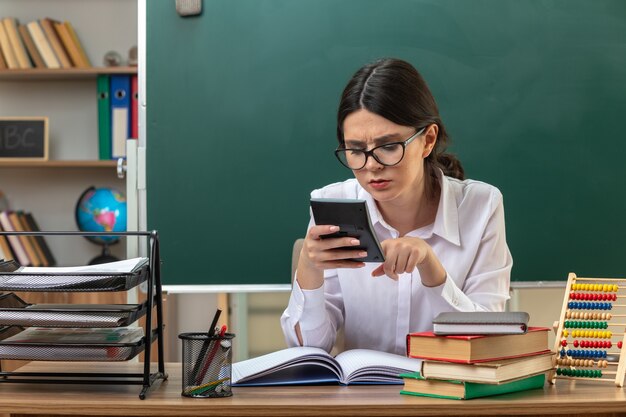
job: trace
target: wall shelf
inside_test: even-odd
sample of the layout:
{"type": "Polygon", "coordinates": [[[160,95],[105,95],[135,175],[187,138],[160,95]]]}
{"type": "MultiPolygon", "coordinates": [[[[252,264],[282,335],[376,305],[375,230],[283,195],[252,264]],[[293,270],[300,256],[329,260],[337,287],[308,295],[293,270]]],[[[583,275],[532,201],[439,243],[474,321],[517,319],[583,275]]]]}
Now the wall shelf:
{"type": "Polygon", "coordinates": [[[137,74],[137,66],[121,66],[119,67],[103,67],[81,68],[53,69],[46,68],[28,69],[6,69],[0,70],[0,80],[25,81],[39,80],[88,79],[94,79],[100,74],[137,74]]]}

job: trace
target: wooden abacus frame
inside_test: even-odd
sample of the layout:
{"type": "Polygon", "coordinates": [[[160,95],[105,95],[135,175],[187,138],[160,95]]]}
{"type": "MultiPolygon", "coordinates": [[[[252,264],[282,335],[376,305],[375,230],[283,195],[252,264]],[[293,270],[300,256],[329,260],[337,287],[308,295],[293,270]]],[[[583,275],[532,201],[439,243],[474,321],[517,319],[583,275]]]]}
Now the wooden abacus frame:
{"type": "MultiPolygon", "coordinates": [[[[622,328],[622,332],[603,331],[595,331],[601,335],[580,335],[584,338],[596,338],[601,337],[611,342],[611,348],[619,343],[626,350],[626,323],[619,323],[607,324],[613,317],[626,318],[626,304],[613,304],[612,300],[593,299],[588,303],[592,306],[597,302],[611,303],[609,311],[613,311],[613,307],[619,307],[624,314],[611,314],[610,319],[585,317],[588,313],[573,312],[572,310],[584,310],[589,308],[570,308],[573,293],[583,295],[604,292],[617,292],[626,288],[626,279],[610,278],[586,278],[578,277],[573,273],[569,273],[559,322],[555,322],[556,332],[553,363],[554,367],[547,378],[553,385],[557,378],[561,379],[585,380],[601,382],[614,382],[616,386],[623,387],[626,368],[626,355],[613,351],[609,352],[607,347],[599,349],[607,349],[606,353],[611,355],[611,358],[618,356],[619,360],[604,361],[598,360],[573,358],[567,354],[570,334],[578,331],[570,331],[565,328],[565,322],[573,315],[575,320],[580,319],[582,323],[598,323],[598,320],[605,321],[607,326],[617,326],[622,328]],[[612,366],[617,366],[616,371],[602,371],[601,377],[577,375],[579,367],[588,368],[591,361],[591,366],[597,368],[604,364],[605,367],[612,366]],[[589,284],[595,286],[587,289],[574,287],[575,284],[589,284]],[[569,364],[558,364],[562,359],[561,350],[565,350],[565,359],[569,364]],[[559,369],[574,373],[572,375],[564,375],[559,369]],[[620,340],[613,344],[614,336],[621,336],[620,340]],[[577,317],[580,313],[584,317],[577,317]],[[594,287],[598,284],[602,287],[594,287]],[[615,375],[614,379],[611,375],[615,375]]],[[[626,297],[626,295],[615,295],[615,301],[626,297]]]]}

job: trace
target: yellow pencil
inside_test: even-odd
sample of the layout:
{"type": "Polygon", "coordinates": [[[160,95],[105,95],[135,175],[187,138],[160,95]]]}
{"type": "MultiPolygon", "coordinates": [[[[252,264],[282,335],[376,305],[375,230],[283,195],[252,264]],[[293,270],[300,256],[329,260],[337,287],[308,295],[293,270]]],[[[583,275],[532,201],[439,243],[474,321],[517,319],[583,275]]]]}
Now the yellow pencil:
{"type": "Polygon", "coordinates": [[[189,388],[185,390],[185,394],[193,394],[197,393],[195,391],[201,390],[204,388],[208,388],[219,384],[230,379],[229,377],[226,377],[221,379],[213,381],[210,382],[202,385],[189,388]]]}

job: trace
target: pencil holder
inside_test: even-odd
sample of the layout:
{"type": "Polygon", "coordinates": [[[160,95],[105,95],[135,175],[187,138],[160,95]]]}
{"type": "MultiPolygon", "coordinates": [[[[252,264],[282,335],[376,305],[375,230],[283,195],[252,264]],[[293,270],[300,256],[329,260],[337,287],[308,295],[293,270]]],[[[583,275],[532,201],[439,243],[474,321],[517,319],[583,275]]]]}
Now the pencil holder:
{"type": "Polygon", "coordinates": [[[210,398],[227,397],[232,395],[231,386],[232,360],[232,339],[236,336],[231,333],[210,336],[206,333],[183,333],[178,336],[182,341],[182,396],[201,398],[210,398]]]}

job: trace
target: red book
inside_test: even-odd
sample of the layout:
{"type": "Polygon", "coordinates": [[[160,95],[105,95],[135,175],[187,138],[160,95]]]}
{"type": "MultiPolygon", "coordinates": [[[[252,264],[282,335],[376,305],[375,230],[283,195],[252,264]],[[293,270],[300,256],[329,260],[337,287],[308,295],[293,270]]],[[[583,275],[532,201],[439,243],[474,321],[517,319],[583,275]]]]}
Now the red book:
{"type": "Polygon", "coordinates": [[[138,110],[139,106],[138,99],[138,75],[132,75],[131,80],[131,134],[130,138],[134,139],[138,139],[138,110]]]}
{"type": "Polygon", "coordinates": [[[541,327],[529,327],[528,332],[524,334],[486,335],[468,335],[438,336],[431,332],[412,333],[407,335],[407,357],[463,363],[474,363],[541,354],[549,351],[548,340],[548,334],[549,328],[541,327]]]}

